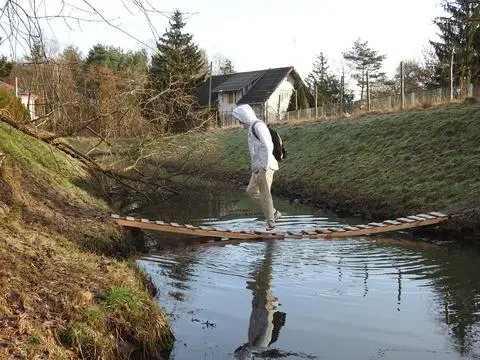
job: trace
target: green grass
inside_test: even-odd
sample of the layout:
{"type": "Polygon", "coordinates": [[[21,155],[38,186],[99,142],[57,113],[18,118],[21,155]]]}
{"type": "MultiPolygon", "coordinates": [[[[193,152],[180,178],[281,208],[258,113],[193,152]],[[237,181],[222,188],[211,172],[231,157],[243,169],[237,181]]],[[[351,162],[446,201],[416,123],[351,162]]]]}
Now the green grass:
{"type": "Polygon", "coordinates": [[[0,122],[0,152],[7,154],[9,160],[22,169],[26,176],[30,176],[33,184],[41,188],[60,190],[71,199],[80,201],[91,206],[102,209],[107,209],[106,203],[101,199],[91,195],[91,192],[93,188],[90,176],[80,164],[48,144],[28,136],[4,123],[0,122]]]}
{"type": "MultiPolygon", "coordinates": [[[[425,211],[445,211],[451,213],[474,210],[478,212],[480,199],[480,105],[452,105],[443,107],[334,121],[300,125],[279,125],[275,127],[282,136],[287,150],[287,159],[280,164],[280,170],[275,175],[273,191],[281,195],[299,191],[305,196],[352,213],[360,213],[374,215],[397,215],[425,211]]],[[[248,177],[250,163],[245,129],[234,129],[197,136],[193,143],[198,143],[200,138],[209,143],[214,150],[192,158],[187,167],[190,171],[199,171],[210,176],[233,178],[240,176],[248,177]]],[[[168,160],[182,162],[182,154],[177,154],[178,158],[173,157],[168,160]]]]}
{"type": "MultiPolygon", "coordinates": [[[[132,324],[149,328],[148,324],[145,320],[149,318],[149,312],[147,311],[151,306],[148,298],[145,293],[141,293],[136,289],[126,286],[112,286],[104,292],[96,295],[95,299],[95,303],[85,307],[80,311],[78,319],[71,322],[67,325],[61,333],[62,342],[69,347],[79,348],[79,352],[93,356],[101,354],[106,357],[115,353],[116,343],[108,336],[104,335],[109,333],[104,329],[110,327],[114,324],[119,337],[125,339],[130,335],[132,324]]],[[[141,335],[140,331],[137,336],[141,335]]],[[[156,309],[152,309],[154,313],[156,309]]]]}
{"type": "MultiPolygon", "coordinates": [[[[282,136],[287,150],[287,157],[276,174],[272,191],[280,195],[310,197],[315,203],[348,213],[375,217],[394,216],[429,211],[442,211],[452,214],[469,214],[476,228],[480,228],[480,106],[460,104],[420,110],[411,110],[397,113],[368,115],[356,118],[307,124],[284,124],[274,126],[282,136]]],[[[154,155],[149,160],[170,169],[220,180],[248,180],[250,169],[246,130],[240,128],[224,130],[212,130],[206,133],[196,133],[163,139],[149,149],[154,155]]]]}
{"type": "Polygon", "coordinates": [[[130,287],[117,286],[109,289],[105,294],[101,295],[103,299],[103,305],[112,311],[119,311],[127,307],[132,313],[135,313],[142,309],[142,299],[139,297],[138,292],[134,292],[130,287]]]}
{"type": "MultiPolygon", "coordinates": [[[[0,152],[7,156],[0,169],[0,260],[2,274],[16,281],[0,282],[0,292],[16,294],[26,304],[20,325],[0,329],[0,336],[6,345],[0,348],[0,358],[4,358],[18,347],[25,349],[28,358],[50,358],[117,359],[123,357],[121,343],[126,340],[137,349],[131,358],[159,358],[162,352],[171,348],[173,339],[166,316],[148,292],[146,280],[138,270],[118,259],[134,251],[134,245],[122,235],[119,227],[113,222],[106,222],[95,217],[99,210],[108,210],[107,203],[92,192],[99,185],[79,162],[50,146],[0,122],[0,152]],[[44,324],[51,324],[48,330],[44,324]]],[[[0,299],[0,314],[13,314],[16,306],[0,299]]]]}

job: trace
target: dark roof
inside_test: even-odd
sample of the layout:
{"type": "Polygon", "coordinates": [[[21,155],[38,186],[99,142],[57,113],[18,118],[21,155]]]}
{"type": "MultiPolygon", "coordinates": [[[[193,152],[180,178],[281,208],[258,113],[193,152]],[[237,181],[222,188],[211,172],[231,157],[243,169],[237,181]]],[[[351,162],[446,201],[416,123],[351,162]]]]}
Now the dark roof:
{"type": "Polygon", "coordinates": [[[256,71],[237,73],[232,74],[227,80],[211,90],[214,92],[229,91],[239,91],[249,85],[250,85],[263,74],[265,70],[256,71]]]}
{"type": "Polygon", "coordinates": [[[268,99],[278,86],[283,80],[293,69],[293,67],[283,67],[285,68],[280,68],[265,70],[261,77],[257,81],[253,87],[238,101],[238,104],[247,104],[262,103],[268,100],[268,99]]]}
{"type": "MultiPolygon", "coordinates": [[[[297,82],[303,83],[300,77],[295,71],[293,67],[283,67],[277,68],[238,73],[227,75],[218,75],[212,77],[212,85],[211,104],[213,105],[217,101],[219,92],[223,91],[227,92],[240,90],[248,85],[253,85],[243,97],[238,102],[238,104],[246,104],[265,103],[285,77],[291,74],[297,82]]],[[[203,107],[208,106],[209,79],[198,86],[196,90],[196,95],[199,107],[203,107]]]]}
{"type": "MultiPolygon", "coordinates": [[[[209,87],[210,85],[208,77],[207,80],[202,83],[196,88],[194,96],[196,97],[199,106],[208,106],[209,94],[209,87]]],[[[212,89],[216,87],[227,80],[232,75],[217,75],[212,77],[212,89]]],[[[212,90],[211,98],[211,104],[214,105],[218,98],[218,93],[213,93],[212,90]]]]}

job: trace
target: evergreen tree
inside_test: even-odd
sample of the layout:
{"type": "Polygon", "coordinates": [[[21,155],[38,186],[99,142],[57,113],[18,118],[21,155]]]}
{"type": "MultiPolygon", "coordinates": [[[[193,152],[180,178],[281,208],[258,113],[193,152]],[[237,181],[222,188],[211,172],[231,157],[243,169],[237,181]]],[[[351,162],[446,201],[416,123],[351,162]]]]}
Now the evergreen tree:
{"type": "Polygon", "coordinates": [[[212,60],[212,74],[215,75],[226,75],[236,73],[232,60],[227,58],[222,54],[221,53],[217,53],[213,55],[212,60]]]}
{"type": "Polygon", "coordinates": [[[10,61],[6,58],[8,57],[2,55],[1,57],[0,55],[0,79],[8,78],[12,70],[14,64],[10,61]]]}
{"type": "Polygon", "coordinates": [[[456,86],[460,85],[464,89],[470,83],[479,84],[480,68],[480,4],[478,0],[444,0],[443,5],[444,9],[450,16],[436,18],[434,22],[439,27],[441,42],[430,41],[438,60],[435,69],[435,85],[440,86],[447,86],[450,81],[450,65],[452,58],[452,52],[454,57],[454,77],[456,86]]]}
{"type": "MultiPolygon", "coordinates": [[[[0,57],[0,79],[8,78],[14,65],[13,62],[8,61],[7,57],[3,55],[1,56],[0,57]]],[[[0,36],[0,43],[2,42],[2,38],[0,36]]]]}
{"type": "Polygon", "coordinates": [[[292,111],[300,109],[305,109],[310,107],[311,106],[307,92],[307,90],[302,82],[297,81],[294,85],[294,90],[292,93],[287,110],[288,111],[292,111]]]}
{"type": "Polygon", "coordinates": [[[331,90],[328,85],[331,81],[332,75],[328,72],[329,66],[327,63],[327,59],[323,53],[321,52],[317,57],[316,61],[313,65],[313,69],[311,73],[306,77],[306,83],[310,90],[312,94],[315,94],[315,87],[317,87],[317,99],[319,105],[326,102],[330,102],[330,96],[331,90]]]}
{"type": "Polygon", "coordinates": [[[145,50],[135,51],[129,51],[125,52],[123,49],[111,46],[107,46],[100,44],[95,44],[90,50],[85,60],[86,67],[97,66],[107,66],[113,73],[118,73],[130,67],[136,67],[147,70],[147,55],[145,50]]]}
{"type": "Polygon", "coordinates": [[[377,51],[370,48],[367,41],[362,41],[361,39],[357,39],[354,44],[351,50],[343,53],[343,57],[347,62],[348,66],[354,71],[352,77],[357,81],[357,85],[361,88],[361,98],[363,101],[367,83],[366,78],[367,72],[369,76],[369,81],[372,87],[374,86],[375,82],[381,83],[385,78],[385,73],[380,71],[387,55],[380,55],[377,51]]]}
{"type": "Polygon", "coordinates": [[[344,88],[340,79],[329,71],[329,67],[327,57],[321,52],[313,65],[313,70],[307,77],[305,81],[311,94],[315,97],[315,92],[317,95],[317,105],[324,107],[326,111],[331,111],[337,107],[343,101],[344,105],[353,99],[353,95],[344,88]]]}
{"type": "Polygon", "coordinates": [[[152,56],[152,63],[149,72],[153,87],[161,91],[169,88],[174,82],[183,88],[190,91],[203,81],[205,77],[203,57],[197,45],[192,42],[192,35],[182,32],[186,24],[180,11],[176,10],[172,18],[169,23],[170,27],[157,43],[157,53],[152,56]]]}
{"type": "Polygon", "coordinates": [[[192,35],[182,32],[186,24],[180,11],[176,9],[169,23],[169,28],[157,43],[157,52],[152,56],[149,74],[150,99],[156,98],[160,101],[157,95],[161,94],[161,100],[165,104],[160,104],[157,100],[155,106],[151,100],[146,101],[147,108],[145,114],[149,119],[155,122],[167,131],[180,132],[196,127],[196,119],[190,112],[193,102],[193,89],[205,79],[205,69],[204,58],[197,45],[192,42],[192,35]],[[160,105],[165,113],[161,117],[157,110],[160,105]],[[167,106],[166,102],[170,102],[171,106],[167,106]]]}
{"type": "Polygon", "coordinates": [[[44,63],[47,57],[45,51],[45,49],[44,44],[40,41],[34,41],[34,42],[30,49],[30,54],[26,56],[25,55],[25,60],[28,62],[35,64],[40,64],[44,63]]]}
{"type": "Polygon", "coordinates": [[[232,74],[236,72],[234,68],[233,62],[229,59],[225,59],[224,63],[220,65],[219,69],[220,75],[225,75],[232,74]]]}

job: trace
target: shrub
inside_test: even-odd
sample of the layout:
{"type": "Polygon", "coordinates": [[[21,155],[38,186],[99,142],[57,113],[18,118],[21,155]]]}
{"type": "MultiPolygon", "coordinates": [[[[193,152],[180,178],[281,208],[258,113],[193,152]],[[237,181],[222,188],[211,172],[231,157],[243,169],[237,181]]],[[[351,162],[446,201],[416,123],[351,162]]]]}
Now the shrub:
{"type": "Polygon", "coordinates": [[[26,121],[30,119],[30,115],[28,109],[21,103],[20,99],[15,96],[9,89],[0,86],[0,108],[9,112],[12,117],[19,121],[26,121]]]}

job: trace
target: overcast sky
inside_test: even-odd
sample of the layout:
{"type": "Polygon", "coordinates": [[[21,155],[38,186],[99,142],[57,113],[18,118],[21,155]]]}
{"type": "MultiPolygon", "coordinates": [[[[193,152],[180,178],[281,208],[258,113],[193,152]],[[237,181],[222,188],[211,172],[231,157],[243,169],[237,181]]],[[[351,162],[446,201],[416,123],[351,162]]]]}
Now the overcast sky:
{"type": "MultiPolygon", "coordinates": [[[[219,53],[232,60],[237,72],[293,65],[304,79],[309,73],[317,55],[322,52],[327,56],[332,71],[339,73],[342,65],[342,52],[349,50],[357,38],[368,41],[370,47],[387,56],[384,69],[391,76],[399,62],[408,59],[422,59],[422,50],[431,39],[436,39],[437,28],[433,24],[433,19],[442,14],[441,0],[345,0],[341,1],[323,0],[253,0],[231,1],[205,0],[149,0],[158,10],[173,11],[177,9],[189,13],[185,30],[193,35],[196,43],[205,50],[211,59],[213,55],[219,53]]],[[[96,42],[135,50],[146,46],[124,34],[103,24],[85,23],[80,27],[73,21],[68,28],[62,21],[50,22],[50,28],[46,28],[49,37],[56,39],[61,48],[71,44],[77,46],[85,55],[96,42]]],[[[139,11],[127,11],[121,0],[90,0],[90,4],[124,30],[142,42],[153,46],[155,38],[144,17],[139,11]]],[[[159,33],[163,34],[168,26],[168,17],[156,14],[152,16],[153,24],[159,33]]],[[[132,10],[131,0],[125,0],[132,10]]],[[[49,0],[50,12],[54,1],[49,0]]]]}

